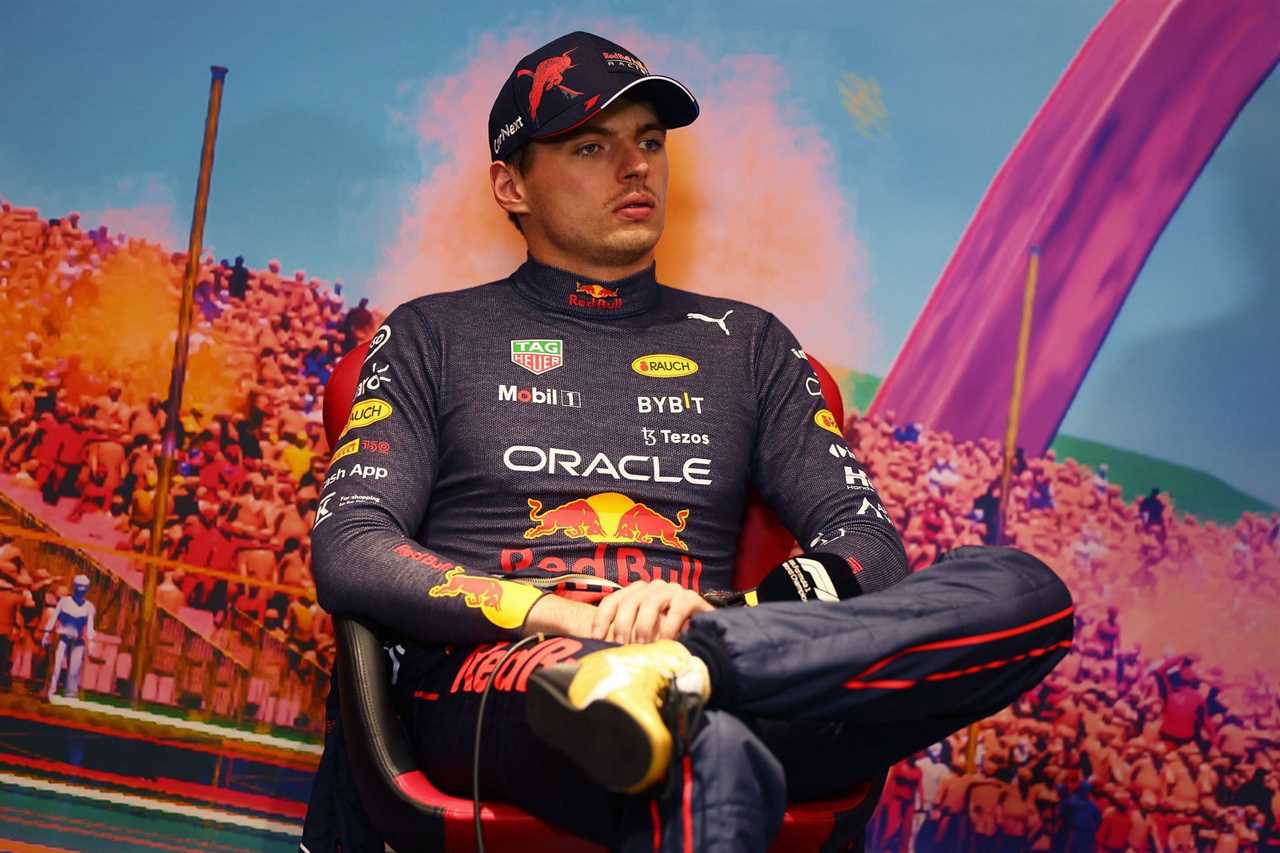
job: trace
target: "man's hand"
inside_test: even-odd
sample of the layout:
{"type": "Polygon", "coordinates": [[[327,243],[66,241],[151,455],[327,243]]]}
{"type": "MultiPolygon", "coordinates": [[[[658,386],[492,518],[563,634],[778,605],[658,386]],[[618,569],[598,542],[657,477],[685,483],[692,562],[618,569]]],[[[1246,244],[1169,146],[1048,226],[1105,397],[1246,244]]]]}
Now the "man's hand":
{"type": "Polygon", "coordinates": [[[663,639],[674,639],[679,635],[692,615],[714,609],[700,595],[677,584],[661,580],[631,583],[603,599],[597,607],[590,634],[591,638],[621,643],[648,643],[663,639]]]}
{"type": "Polygon", "coordinates": [[[527,616],[522,631],[523,637],[538,633],[582,637],[590,636],[595,610],[592,605],[552,595],[544,595],[534,603],[527,616]]]}

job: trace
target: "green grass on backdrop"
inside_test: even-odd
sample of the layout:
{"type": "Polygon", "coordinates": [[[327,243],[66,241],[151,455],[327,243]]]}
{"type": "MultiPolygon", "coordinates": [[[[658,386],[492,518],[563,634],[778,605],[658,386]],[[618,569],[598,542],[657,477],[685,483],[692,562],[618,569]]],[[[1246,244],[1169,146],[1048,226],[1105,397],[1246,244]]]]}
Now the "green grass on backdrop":
{"type": "MultiPolygon", "coordinates": [[[[1177,511],[1193,514],[1202,519],[1233,524],[1244,512],[1273,513],[1277,508],[1238,489],[1206,472],[1145,454],[1118,448],[1094,441],[1059,434],[1050,445],[1060,462],[1070,458],[1094,468],[1101,462],[1109,463],[1109,480],[1120,485],[1127,501],[1148,493],[1153,485],[1171,494],[1177,511]]],[[[846,407],[866,412],[881,382],[881,377],[836,368],[831,371],[839,384],[846,407]]]]}

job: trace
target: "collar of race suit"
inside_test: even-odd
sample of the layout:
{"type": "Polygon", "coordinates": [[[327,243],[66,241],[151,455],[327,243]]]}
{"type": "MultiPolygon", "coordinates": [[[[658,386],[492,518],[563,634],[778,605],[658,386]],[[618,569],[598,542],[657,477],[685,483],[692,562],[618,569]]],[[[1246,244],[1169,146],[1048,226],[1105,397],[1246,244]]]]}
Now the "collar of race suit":
{"type": "Polygon", "coordinates": [[[543,264],[531,257],[510,276],[513,286],[520,295],[539,306],[557,313],[603,320],[626,317],[645,312],[656,304],[658,292],[654,265],[625,278],[607,281],[584,277],[572,272],[543,264]]]}

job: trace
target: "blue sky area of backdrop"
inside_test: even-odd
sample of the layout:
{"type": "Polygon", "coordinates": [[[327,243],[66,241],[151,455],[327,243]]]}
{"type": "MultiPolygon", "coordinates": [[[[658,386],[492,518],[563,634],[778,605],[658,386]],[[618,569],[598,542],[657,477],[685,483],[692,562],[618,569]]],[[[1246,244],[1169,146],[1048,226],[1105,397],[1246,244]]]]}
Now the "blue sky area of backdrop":
{"type": "MultiPolygon", "coordinates": [[[[10,2],[0,7],[0,197],[53,214],[124,209],[169,212],[169,244],[183,247],[193,192],[211,63],[230,67],[220,139],[238,145],[234,157],[221,141],[205,240],[221,257],[242,254],[256,267],[275,257],[362,294],[395,231],[408,193],[432,162],[412,128],[393,119],[413,82],[450,73],[479,39],[517,27],[543,41],[577,25],[576,13],[559,4],[380,3],[62,4],[10,2]]],[[[880,336],[862,371],[884,375],[996,170],[1109,3],[1102,0],[1017,2],[777,3],[605,3],[581,7],[581,19],[695,41],[707,54],[770,54],[786,75],[779,82],[790,104],[817,127],[836,153],[838,181],[866,250],[870,279],[868,307],[880,336]],[[878,133],[863,135],[841,103],[836,84],[847,73],[878,84],[887,115],[878,133]]],[[[1200,467],[1265,500],[1280,504],[1280,400],[1277,271],[1280,247],[1280,82],[1273,75],[1247,106],[1161,238],[1063,424],[1062,431],[1200,467]]]]}

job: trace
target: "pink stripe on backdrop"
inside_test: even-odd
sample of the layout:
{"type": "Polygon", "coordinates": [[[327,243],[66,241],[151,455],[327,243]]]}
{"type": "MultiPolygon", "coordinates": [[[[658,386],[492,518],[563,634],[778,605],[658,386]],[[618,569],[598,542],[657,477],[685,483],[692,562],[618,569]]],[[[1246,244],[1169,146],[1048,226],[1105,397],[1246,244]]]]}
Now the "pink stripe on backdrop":
{"type": "Polygon", "coordinates": [[[1035,455],[1047,448],[1156,239],[1243,106],[1280,58],[1280,2],[1269,0],[1120,0],[1091,34],[995,178],[915,324],[869,411],[875,415],[894,413],[897,422],[918,421],[961,439],[1004,438],[1030,246],[1042,247],[1018,443],[1035,455]]]}

